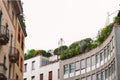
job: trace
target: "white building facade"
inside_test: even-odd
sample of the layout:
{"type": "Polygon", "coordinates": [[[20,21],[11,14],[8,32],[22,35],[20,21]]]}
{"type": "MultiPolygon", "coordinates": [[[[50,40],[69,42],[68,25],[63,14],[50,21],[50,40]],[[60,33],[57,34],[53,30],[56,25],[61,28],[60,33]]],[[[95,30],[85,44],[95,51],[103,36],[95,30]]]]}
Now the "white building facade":
{"type": "Polygon", "coordinates": [[[58,77],[59,73],[59,61],[57,60],[57,56],[53,56],[49,58],[48,58],[41,56],[36,56],[38,57],[34,57],[24,61],[24,80],[59,80],[59,75],[58,77]]]}

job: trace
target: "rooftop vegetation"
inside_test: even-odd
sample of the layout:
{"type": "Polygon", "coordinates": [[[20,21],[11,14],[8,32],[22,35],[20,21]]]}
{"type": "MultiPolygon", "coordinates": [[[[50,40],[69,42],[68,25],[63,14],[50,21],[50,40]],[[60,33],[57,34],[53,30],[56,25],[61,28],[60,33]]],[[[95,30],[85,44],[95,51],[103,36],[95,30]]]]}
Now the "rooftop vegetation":
{"type": "MultiPolygon", "coordinates": [[[[69,46],[64,45],[57,48],[53,50],[54,55],[60,55],[60,59],[63,60],[70,58],[83,53],[90,51],[90,50],[95,48],[102,44],[107,38],[110,34],[112,30],[115,23],[120,24],[120,17],[118,16],[114,19],[113,23],[111,23],[102,29],[96,39],[97,40],[90,39],[92,38],[87,38],[74,42],[69,46]]],[[[36,50],[33,49],[29,50],[25,56],[25,59],[27,59],[37,56],[41,55],[46,57],[50,57],[52,55],[49,51],[47,52],[44,50],[36,50]]]]}
{"type": "Polygon", "coordinates": [[[49,51],[47,52],[44,50],[40,50],[30,49],[27,53],[26,55],[25,53],[25,60],[28,59],[35,57],[40,55],[46,57],[50,57],[52,55],[49,51]]]}
{"type": "Polygon", "coordinates": [[[101,30],[97,38],[95,39],[97,40],[92,40],[91,38],[87,38],[79,41],[77,41],[71,44],[68,49],[61,53],[60,58],[62,60],[70,58],[75,56],[79,54],[81,54],[87,52],[92,49],[95,48],[103,43],[107,38],[110,34],[112,30],[115,23],[116,23],[120,24],[120,18],[119,16],[115,17],[114,21],[112,22],[114,23],[111,23],[101,30]]]}

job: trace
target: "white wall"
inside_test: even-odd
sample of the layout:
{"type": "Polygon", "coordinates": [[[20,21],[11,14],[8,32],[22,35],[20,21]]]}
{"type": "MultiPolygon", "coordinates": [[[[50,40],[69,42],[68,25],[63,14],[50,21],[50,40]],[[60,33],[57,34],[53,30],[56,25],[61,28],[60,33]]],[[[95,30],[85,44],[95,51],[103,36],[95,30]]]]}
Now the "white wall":
{"type": "Polygon", "coordinates": [[[24,61],[24,64],[28,63],[27,64],[27,72],[24,73],[24,78],[27,78],[27,80],[31,80],[31,77],[34,76],[35,76],[35,80],[40,80],[39,77],[40,79],[40,74],[43,74],[44,80],[48,80],[49,75],[48,77],[50,71],[52,71],[53,79],[54,80],[58,80],[58,72],[59,66],[59,62],[51,63],[47,65],[43,66],[40,66],[41,62],[41,58],[44,58],[45,60],[45,57],[39,56],[32,58],[24,61]],[[32,70],[31,65],[32,67],[32,61],[35,61],[35,70],[32,70]]]}
{"type": "Polygon", "coordinates": [[[49,61],[53,61],[58,60],[58,56],[56,55],[54,55],[50,57],[49,60],[49,61]]]}

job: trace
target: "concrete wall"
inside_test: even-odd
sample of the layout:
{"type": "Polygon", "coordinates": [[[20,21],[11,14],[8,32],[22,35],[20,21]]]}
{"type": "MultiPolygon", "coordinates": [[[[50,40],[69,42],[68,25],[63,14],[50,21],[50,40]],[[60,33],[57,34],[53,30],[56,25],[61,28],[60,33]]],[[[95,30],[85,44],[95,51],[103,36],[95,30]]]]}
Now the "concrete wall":
{"type": "Polygon", "coordinates": [[[116,57],[115,55],[116,59],[116,63],[117,75],[117,80],[120,80],[120,26],[116,27],[114,27],[115,31],[114,34],[115,32],[115,41],[116,47],[115,45],[116,57]]]}
{"type": "MultiPolygon", "coordinates": [[[[63,60],[60,61],[60,72],[61,74],[60,74],[60,80],[76,80],[77,79],[81,80],[81,78],[85,77],[85,78],[90,75],[89,75],[98,74],[98,72],[104,71],[109,68],[109,66],[111,66],[115,62],[115,66],[117,66],[116,63],[118,63],[118,67],[115,68],[115,72],[114,72],[114,80],[119,80],[119,78],[117,79],[118,76],[119,74],[117,71],[119,71],[119,68],[118,68],[120,66],[119,64],[120,64],[119,62],[120,62],[119,60],[120,58],[117,59],[118,61],[117,62],[115,58],[116,58],[116,56],[118,57],[120,57],[119,55],[119,51],[120,49],[118,49],[120,45],[120,41],[119,40],[120,39],[120,37],[118,37],[120,33],[119,32],[120,32],[120,29],[119,29],[115,27],[113,28],[113,30],[109,36],[100,46],[98,46],[98,47],[89,51],[90,52],[84,53],[76,56],[74,57],[69,59],[63,60]],[[109,43],[111,43],[111,40],[113,42],[113,47],[112,47],[112,50],[110,51],[110,56],[107,57],[106,59],[104,59],[103,63],[100,62],[100,65],[97,67],[97,64],[95,65],[95,69],[92,70],[92,66],[90,67],[91,69],[89,72],[86,72],[86,68],[85,68],[85,73],[81,73],[81,70],[77,71],[77,74],[79,73],[79,75],[76,75],[76,71],[74,71],[73,76],[71,78],[70,75],[72,74],[68,73],[67,78],[63,77],[67,75],[64,75],[64,65],[67,65],[68,64],[68,65],[72,63],[74,63],[78,61],[80,62],[82,59],[85,59],[86,60],[89,57],[91,58],[91,56],[95,55],[95,56],[101,53],[102,50],[104,50],[106,46],[107,47],[109,43]],[[117,39],[117,41],[119,41],[119,42],[116,43],[116,39],[117,39]],[[118,50],[118,52],[116,52],[116,49],[118,50]],[[117,38],[116,38],[116,35],[118,35],[117,38]],[[115,34],[115,32],[118,34],[115,34]],[[115,74],[118,74],[117,76],[115,74]],[[117,38],[119,38],[118,40],[117,38]],[[116,45],[118,46],[116,47],[116,45]],[[115,49],[115,48],[117,48],[115,49]],[[116,54],[118,54],[116,55],[116,54]]],[[[85,64],[87,64],[85,63],[85,64]]],[[[69,67],[70,68],[70,67],[69,67]]],[[[97,80],[97,79],[96,80],[97,80]]]]}

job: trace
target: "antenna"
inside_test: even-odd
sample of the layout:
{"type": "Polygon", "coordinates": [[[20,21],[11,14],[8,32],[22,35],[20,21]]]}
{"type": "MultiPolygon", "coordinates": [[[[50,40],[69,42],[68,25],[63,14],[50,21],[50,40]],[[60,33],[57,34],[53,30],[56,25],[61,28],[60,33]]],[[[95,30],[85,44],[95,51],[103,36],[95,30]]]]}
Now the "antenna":
{"type": "Polygon", "coordinates": [[[105,24],[105,26],[109,25],[110,21],[110,18],[109,17],[117,12],[119,12],[119,10],[117,10],[111,13],[111,15],[108,11],[107,13],[107,16],[105,24]]]}
{"type": "Polygon", "coordinates": [[[61,37],[58,43],[58,46],[60,46],[64,45],[65,41],[64,43],[63,37],[62,39],[61,37]]]}

